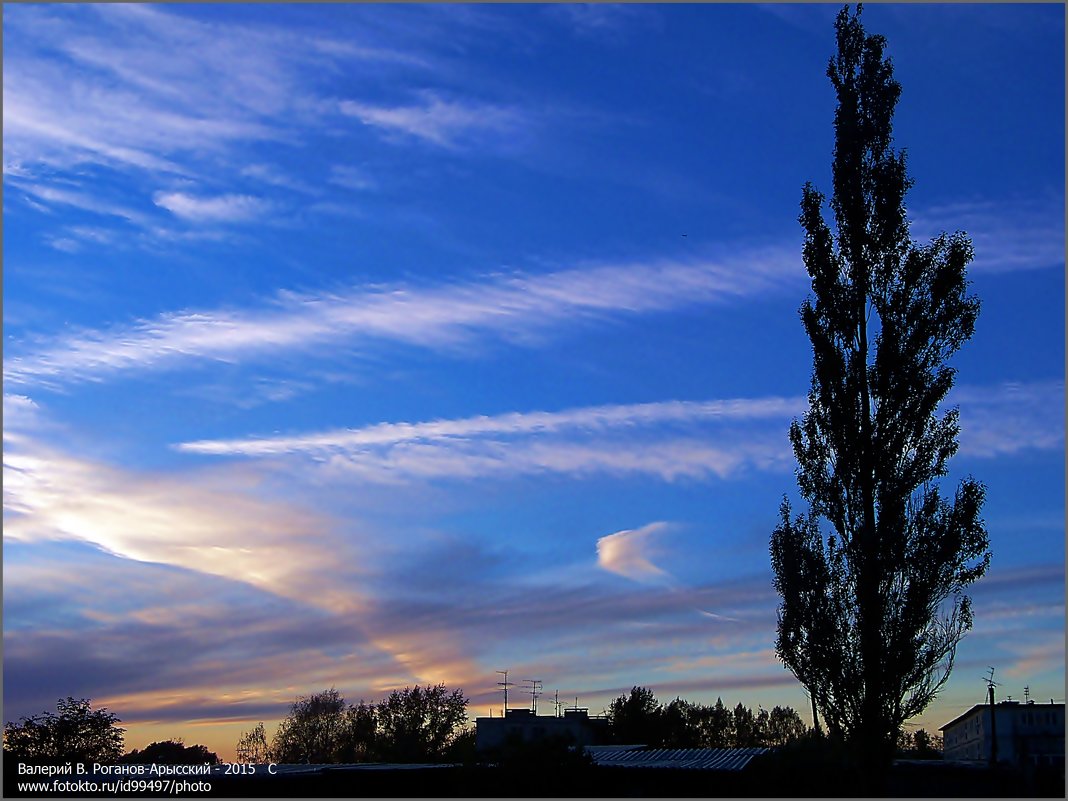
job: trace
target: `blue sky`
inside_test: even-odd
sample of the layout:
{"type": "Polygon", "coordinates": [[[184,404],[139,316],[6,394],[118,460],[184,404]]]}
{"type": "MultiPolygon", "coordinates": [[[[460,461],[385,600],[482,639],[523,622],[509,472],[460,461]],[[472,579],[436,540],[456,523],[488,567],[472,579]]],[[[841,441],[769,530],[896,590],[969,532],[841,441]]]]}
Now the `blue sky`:
{"type": "MultiPolygon", "coordinates": [[[[240,731],[279,719],[295,696],[335,686],[350,700],[375,700],[399,685],[443,681],[466,690],[475,715],[501,709],[498,668],[598,710],[635,683],[652,687],[659,697],[808,708],[797,682],[774,658],[775,606],[767,547],[782,495],[796,496],[787,427],[805,408],[811,353],[796,312],[808,291],[797,214],[805,180],[829,192],[834,94],[824,70],[833,49],[834,6],[78,5],[14,5],[4,10],[4,720],[49,709],[61,695],[87,696],[121,714],[130,748],[175,735],[230,755],[240,731]]],[[[867,30],[885,34],[903,92],[894,129],[916,182],[908,201],[914,239],[965,229],[977,249],[970,276],[983,307],[974,338],[955,359],[962,445],[945,486],[970,473],[985,482],[993,565],[973,592],[977,620],[944,693],[916,723],[937,728],[983,697],[982,675],[994,664],[1006,694],[1064,697],[1064,7],[1057,5],[873,5],[863,11],[867,30]]]]}

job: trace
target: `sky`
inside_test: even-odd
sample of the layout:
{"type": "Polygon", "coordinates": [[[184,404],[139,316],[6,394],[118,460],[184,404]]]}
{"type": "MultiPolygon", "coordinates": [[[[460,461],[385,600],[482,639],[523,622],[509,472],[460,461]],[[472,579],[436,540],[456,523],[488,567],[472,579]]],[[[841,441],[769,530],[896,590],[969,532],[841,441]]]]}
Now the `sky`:
{"type": "MultiPolygon", "coordinates": [[[[122,718],[128,748],[178,736],[232,758],[238,735],[264,720],[270,733],[295,698],[335,686],[348,701],[376,701],[397,687],[440,682],[465,690],[471,715],[501,714],[500,670],[509,670],[512,705],[529,703],[523,680],[541,680],[540,712],[551,713],[554,696],[598,712],[633,685],[652,687],[658,698],[809,709],[803,690],[774,655],[777,601],[767,548],[783,496],[799,504],[787,428],[806,408],[812,357],[797,311],[809,291],[797,213],[806,180],[829,195],[835,97],[827,76],[835,5],[16,5],[3,9],[4,721],[43,712],[64,696],[87,697],[122,718]]],[[[915,183],[907,203],[914,240],[964,229],[976,246],[968,277],[983,306],[973,338],[954,359],[961,444],[942,489],[971,474],[984,483],[992,565],[971,591],[976,619],[942,695],[913,724],[934,730],[984,698],[989,665],[1004,697],[1064,700],[1064,8],[1060,5],[871,5],[862,12],[867,31],[884,34],[902,92],[894,129],[915,183]]]]}

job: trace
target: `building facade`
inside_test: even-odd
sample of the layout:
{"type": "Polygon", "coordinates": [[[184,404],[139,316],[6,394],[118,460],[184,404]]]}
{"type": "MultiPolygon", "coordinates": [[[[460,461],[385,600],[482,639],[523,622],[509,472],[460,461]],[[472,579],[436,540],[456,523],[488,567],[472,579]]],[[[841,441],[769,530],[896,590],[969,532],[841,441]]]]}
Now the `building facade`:
{"type": "Polygon", "coordinates": [[[567,709],[563,716],[538,716],[528,709],[509,709],[504,717],[476,717],[476,747],[479,752],[501,747],[508,743],[529,743],[553,739],[561,739],[578,746],[597,745],[604,741],[607,731],[607,720],[599,717],[590,717],[586,709],[567,709]]]}
{"type": "Polygon", "coordinates": [[[1003,701],[995,705],[995,717],[992,724],[990,704],[976,705],[959,717],[942,727],[944,756],[945,760],[988,762],[991,758],[996,731],[997,761],[1018,765],[1057,766],[1063,769],[1065,765],[1065,705],[1061,703],[1040,704],[1033,702],[1003,701]]]}

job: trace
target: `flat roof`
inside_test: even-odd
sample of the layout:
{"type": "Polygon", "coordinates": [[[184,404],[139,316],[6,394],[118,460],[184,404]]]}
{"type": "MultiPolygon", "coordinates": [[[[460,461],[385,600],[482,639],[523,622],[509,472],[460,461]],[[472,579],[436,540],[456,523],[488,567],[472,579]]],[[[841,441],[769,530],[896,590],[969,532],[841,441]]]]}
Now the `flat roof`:
{"type": "MultiPolygon", "coordinates": [[[[1033,701],[1025,703],[1014,700],[1012,701],[1001,701],[996,703],[997,709],[1031,709],[1040,707],[1045,708],[1051,708],[1064,707],[1064,703],[1040,704],[1033,701]]],[[[940,731],[944,731],[961,721],[969,717],[978,710],[982,710],[989,709],[989,703],[975,705],[970,709],[956,718],[939,728],[940,731]]]]}

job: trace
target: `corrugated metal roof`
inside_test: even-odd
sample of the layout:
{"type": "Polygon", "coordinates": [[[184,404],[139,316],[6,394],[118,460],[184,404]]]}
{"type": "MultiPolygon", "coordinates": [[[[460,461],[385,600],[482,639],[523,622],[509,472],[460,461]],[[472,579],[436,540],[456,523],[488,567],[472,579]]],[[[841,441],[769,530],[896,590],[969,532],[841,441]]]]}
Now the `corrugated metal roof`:
{"type": "Polygon", "coordinates": [[[714,770],[740,771],[755,757],[770,750],[765,748],[715,749],[650,749],[646,750],[597,748],[589,751],[597,766],[714,770]]]}

